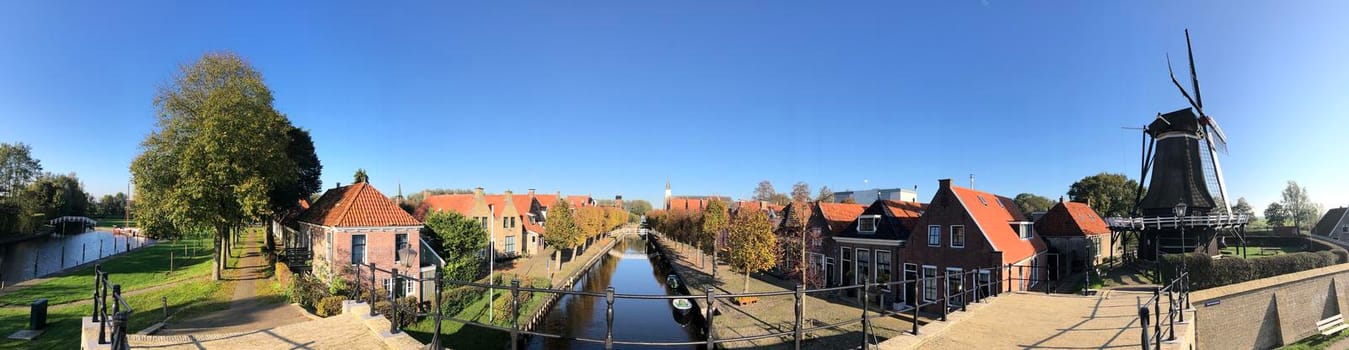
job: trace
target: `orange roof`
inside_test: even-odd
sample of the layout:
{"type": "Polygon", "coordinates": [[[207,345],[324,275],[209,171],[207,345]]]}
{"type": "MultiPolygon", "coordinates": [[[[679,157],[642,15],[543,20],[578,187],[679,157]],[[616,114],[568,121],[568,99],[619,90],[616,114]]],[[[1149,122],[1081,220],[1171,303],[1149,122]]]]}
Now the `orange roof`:
{"type": "Polygon", "coordinates": [[[853,223],[856,218],[865,211],[866,206],[858,204],[834,203],[818,202],[818,210],[828,223],[830,230],[836,233],[841,231],[853,223]]]}
{"type": "Polygon", "coordinates": [[[415,211],[414,216],[420,220],[424,220],[427,213],[433,210],[442,210],[453,211],[467,216],[473,207],[474,203],[474,194],[445,194],[428,196],[424,199],[415,211]]]}
{"type": "Polygon", "coordinates": [[[693,212],[700,212],[704,210],[708,204],[708,200],[703,199],[683,198],[670,198],[670,210],[688,211],[693,212]]]}
{"type": "Polygon", "coordinates": [[[582,195],[567,195],[566,198],[571,206],[577,208],[588,205],[589,204],[590,196],[582,195]]]}
{"type": "Polygon", "coordinates": [[[927,204],[923,203],[904,201],[881,200],[889,212],[897,219],[906,226],[906,229],[913,230],[915,224],[927,207],[927,204]]]}
{"type": "Polygon", "coordinates": [[[421,223],[403,210],[399,206],[368,183],[357,183],[352,185],[330,189],[302,214],[299,221],[325,226],[338,227],[420,226],[421,223]]]}
{"type": "Polygon", "coordinates": [[[1076,236],[1109,234],[1111,232],[1104,220],[1091,208],[1086,203],[1072,202],[1060,202],[1044,214],[1035,224],[1037,233],[1046,236],[1076,236]]]}
{"type": "Polygon", "coordinates": [[[1044,244],[1033,236],[1028,239],[1021,239],[1018,233],[1012,229],[1010,222],[1026,221],[1025,217],[1011,199],[976,190],[951,185],[950,188],[961,202],[995,250],[1003,252],[1004,263],[1014,263],[1025,259],[1045,250],[1044,244]]]}
{"type": "Polygon", "coordinates": [[[545,207],[550,207],[554,205],[557,201],[558,197],[557,195],[545,194],[536,194],[534,199],[538,200],[541,205],[545,207]]]}

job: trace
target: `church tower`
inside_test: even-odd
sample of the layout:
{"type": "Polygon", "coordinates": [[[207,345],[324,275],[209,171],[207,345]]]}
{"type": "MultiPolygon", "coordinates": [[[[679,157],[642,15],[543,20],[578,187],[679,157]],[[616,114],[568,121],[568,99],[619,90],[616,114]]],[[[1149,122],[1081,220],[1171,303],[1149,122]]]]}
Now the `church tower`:
{"type": "Polygon", "coordinates": [[[672,193],[670,183],[668,177],[665,185],[664,202],[664,210],[670,210],[671,206],[672,193]]]}

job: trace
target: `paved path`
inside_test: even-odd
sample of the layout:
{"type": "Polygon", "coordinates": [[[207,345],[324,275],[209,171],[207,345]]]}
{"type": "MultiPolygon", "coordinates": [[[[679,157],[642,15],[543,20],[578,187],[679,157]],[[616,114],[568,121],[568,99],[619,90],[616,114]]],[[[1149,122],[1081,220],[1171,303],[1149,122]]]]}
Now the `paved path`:
{"type": "Polygon", "coordinates": [[[201,334],[170,336],[145,336],[131,335],[128,339],[134,349],[161,349],[165,350],[188,349],[325,349],[389,349],[357,316],[345,314],[317,320],[272,328],[257,328],[229,333],[201,334]]]}
{"type": "Polygon", "coordinates": [[[257,291],[261,288],[267,288],[269,281],[266,277],[268,266],[267,261],[260,252],[261,237],[250,230],[244,240],[245,247],[241,251],[245,253],[240,259],[238,266],[227,274],[226,278],[235,281],[233,295],[228,309],[185,320],[170,322],[159,334],[186,334],[236,332],[261,329],[308,321],[309,319],[301,308],[282,301],[268,300],[259,297],[257,291]]]}

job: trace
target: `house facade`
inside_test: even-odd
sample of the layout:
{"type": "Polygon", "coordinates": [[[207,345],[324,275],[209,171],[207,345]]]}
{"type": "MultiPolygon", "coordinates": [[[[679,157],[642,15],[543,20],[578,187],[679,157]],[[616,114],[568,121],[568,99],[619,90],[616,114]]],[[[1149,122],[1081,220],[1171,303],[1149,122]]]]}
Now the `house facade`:
{"type": "Polygon", "coordinates": [[[1035,221],[1035,232],[1044,240],[1050,251],[1056,253],[1067,263],[1071,270],[1078,270],[1088,266],[1101,265],[1107,257],[1122,255],[1122,246],[1113,256],[1111,252],[1112,246],[1110,238],[1111,231],[1104,219],[1086,203],[1062,201],[1062,197],[1059,202],[1035,221]]]}
{"type": "Polygon", "coordinates": [[[428,196],[424,199],[415,212],[417,220],[425,220],[425,216],[431,212],[441,210],[453,211],[478,222],[488,231],[491,249],[495,249],[494,256],[499,259],[531,255],[537,251],[538,244],[530,244],[531,239],[535,242],[542,241],[538,236],[543,232],[535,232],[532,237],[526,229],[530,222],[529,212],[534,201],[527,196],[517,195],[508,190],[500,195],[486,195],[482,188],[476,188],[472,194],[452,194],[428,196]]]}
{"type": "MultiPolygon", "coordinates": [[[[839,285],[840,280],[836,253],[838,250],[834,242],[834,237],[848,227],[868,207],[864,205],[822,202],[809,202],[806,208],[797,208],[795,202],[786,206],[781,210],[781,219],[777,225],[775,231],[781,241],[790,235],[788,220],[796,210],[809,210],[805,229],[807,233],[806,253],[809,265],[815,273],[821,274],[818,283],[830,287],[839,285]]],[[[778,270],[787,271],[799,255],[786,252],[779,259],[778,270]]]]}
{"type": "MultiPolygon", "coordinates": [[[[912,305],[920,298],[925,302],[938,300],[949,292],[953,294],[963,285],[968,291],[977,282],[991,285],[977,290],[982,295],[990,295],[995,287],[1004,290],[1025,290],[1033,286],[1046,275],[1041,260],[1047,249],[1034,230],[1033,222],[1028,221],[1011,199],[989,193],[952,185],[950,179],[943,179],[926,210],[915,226],[916,231],[901,255],[903,265],[898,267],[905,279],[921,279],[920,286],[908,285],[899,297],[904,304],[912,305]],[[963,278],[961,272],[976,271],[968,278],[963,278]],[[1000,279],[1004,281],[999,285],[992,282],[1000,279]]],[[[949,305],[954,306],[962,304],[966,299],[958,296],[952,298],[949,305]]]]}
{"type": "Polygon", "coordinates": [[[1349,238],[1349,208],[1343,207],[1329,209],[1313,228],[1312,234],[1327,237],[1333,239],[1344,239],[1349,238]]]}
{"type": "MultiPolygon", "coordinates": [[[[423,276],[425,271],[435,272],[434,259],[422,255],[426,248],[419,235],[423,224],[401,209],[394,202],[367,183],[358,183],[347,186],[330,189],[301,214],[297,221],[297,233],[307,236],[311,244],[313,273],[323,281],[332,281],[338,277],[355,282],[354,264],[373,264],[382,269],[398,268],[400,273],[423,276]]],[[[424,287],[412,281],[403,281],[400,285],[394,286],[389,272],[375,272],[375,280],[383,281],[384,287],[411,296],[420,296],[424,287]]],[[[362,267],[362,282],[368,281],[370,270],[362,267]]]]}
{"type": "MultiPolygon", "coordinates": [[[[897,281],[901,277],[899,268],[903,260],[904,248],[908,245],[917,222],[926,210],[927,205],[922,203],[881,200],[876,200],[861,213],[852,222],[832,238],[837,249],[838,275],[836,285],[853,285],[865,282],[878,283],[897,281]]],[[[881,291],[881,296],[873,301],[876,306],[894,308],[902,290],[893,286],[884,286],[881,291]]],[[[850,289],[847,294],[854,295],[858,290],[850,289]]]]}

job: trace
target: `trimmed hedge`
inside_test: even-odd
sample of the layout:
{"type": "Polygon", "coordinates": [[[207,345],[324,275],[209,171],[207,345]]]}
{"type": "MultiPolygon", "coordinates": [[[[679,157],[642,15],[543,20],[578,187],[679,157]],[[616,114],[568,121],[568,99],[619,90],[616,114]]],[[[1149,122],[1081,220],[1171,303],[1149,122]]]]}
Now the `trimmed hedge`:
{"type": "Polygon", "coordinates": [[[483,297],[486,289],[472,286],[462,286],[441,292],[441,304],[445,314],[453,316],[457,314],[469,305],[483,297]]]}
{"type": "Polygon", "coordinates": [[[1167,254],[1162,256],[1162,271],[1164,280],[1172,279],[1183,258],[1190,272],[1190,283],[1193,290],[1204,289],[1286,274],[1343,263],[1349,260],[1345,250],[1336,250],[1291,253],[1267,257],[1248,259],[1229,257],[1214,259],[1203,253],[1177,254],[1167,254]]]}
{"type": "Polygon", "coordinates": [[[346,298],[342,296],[329,296],[321,299],[315,307],[317,316],[325,317],[337,315],[342,312],[342,303],[346,298]]]}

